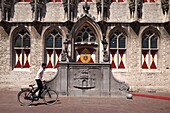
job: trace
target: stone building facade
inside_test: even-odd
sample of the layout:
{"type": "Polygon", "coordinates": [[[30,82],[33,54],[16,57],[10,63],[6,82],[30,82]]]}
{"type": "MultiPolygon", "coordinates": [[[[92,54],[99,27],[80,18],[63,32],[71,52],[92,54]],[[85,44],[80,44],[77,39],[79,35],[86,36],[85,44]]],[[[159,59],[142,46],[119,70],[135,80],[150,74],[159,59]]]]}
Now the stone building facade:
{"type": "Polygon", "coordinates": [[[42,62],[47,62],[47,68],[45,74],[45,79],[49,80],[55,76],[57,72],[59,62],[71,62],[69,61],[80,63],[104,63],[111,64],[112,72],[115,78],[121,81],[125,81],[130,87],[130,91],[155,91],[170,92],[170,60],[169,62],[170,52],[170,4],[170,0],[1,0],[0,5],[0,52],[0,89],[6,89],[19,90],[20,87],[34,82],[34,77],[42,62]]]}

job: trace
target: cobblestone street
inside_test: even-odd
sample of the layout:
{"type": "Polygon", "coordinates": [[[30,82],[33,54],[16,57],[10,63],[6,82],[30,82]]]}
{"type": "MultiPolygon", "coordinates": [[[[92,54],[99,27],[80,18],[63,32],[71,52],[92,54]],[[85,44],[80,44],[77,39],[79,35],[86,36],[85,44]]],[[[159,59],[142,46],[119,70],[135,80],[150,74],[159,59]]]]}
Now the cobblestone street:
{"type": "Polygon", "coordinates": [[[0,93],[0,112],[3,113],[169,113],[170,111],[170,101],[168,100],[155,99],[151,98],[141,97],[133,97],[133,99],[120,98],[100,97],[60,97],[58,103],[54,105],[45,105],[42,100],[33,103],[33,105],[29,106],[20,106],[18,102],[17,101],[17,92],[8,91],[4,91],[0,93]]]}

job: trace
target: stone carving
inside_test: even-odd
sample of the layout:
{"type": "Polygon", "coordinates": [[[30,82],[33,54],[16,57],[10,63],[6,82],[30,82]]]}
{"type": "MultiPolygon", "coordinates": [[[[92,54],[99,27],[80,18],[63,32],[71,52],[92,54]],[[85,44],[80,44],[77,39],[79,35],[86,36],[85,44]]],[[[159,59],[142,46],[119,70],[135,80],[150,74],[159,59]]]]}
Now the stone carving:
{"type": "Polygon", "coordinates": [[[169,0],[161,0],[161,3],[164,16],[166,14],[168,14],[169,6],[169,2],[168,4],[169,0]]]}
{"type": "Polygon", "coordinates": [[[67,59],[67,55],[66,51],[62,51],[61,56],[61,61],[66,61],[67,59]]]}
{"type": "Polygon", "coordinates": [[[90,5],[86,4],[88,3],[86,1],[84,6],[83,4],[83,9],[85,14],[88,14],[89,13],[90,5]]]}
{"type": "Polygon", "coordinates": [[[74,74],[74,79],[73,77],[74,81],[74,87],[80,89],[90,89],[95,88],[95,74],[91,74],[91,72],[87,69],[83,69],[85,70],[79,71],[79,72],[74,74]]]}
{"type": "Polygon", "coordinates": [[[104,62],[108,62],[109,60],[109,56],[107,52],[108,51],[104,51],[103,60],[104,62]]]}
{"type": "Polygon", "coordinates": [[[119,88],[120,91],[123,91],[128,92],[129,90],[129,86],[127,84],[123,83],[122,83],[119,88]]]}
{"type": "Polygon", "coordinates": [[[104,20],[107,20],[107,18],[109,18],[110,15],[110,11],[109,10],[110,9],[111,0],[103,0],[103,3],[102,2],[101,0],[96,0],[97,11],[99,15],[99,13],[103,13],[103,18],[104,20]],[[102,7],[103,7],[103,12],[102,12],[102,7]],[[103,4],[103,5],[102,4],[103,4]]]}
{"type": "Polygon", "coordinates": [[[103,37],[105,39],[102,40],[103,48],[103,52],[104,52],[103,56],[103,60],[104,62],[108,62],[109,60],[109,56],[106,50],[107,48],[108,43],[107,42],[105,38],[105,34],[103,37]]]}
{"type": "Polygon", "coordinates": [[[137,16],[139,19],[142,18],[142,10],[143,4],[143,0],[137,0],[137,16]]]}
{"type": "Polygon", "coordinates": [[[4,20],[9,21],[11,16],[10,13],[11,15],[11,4],[9,0],[4,0],[0,1],[0,8],[2,11],[2,20],[4,20]]]}
{"type": "Polygon", "coordinates": [[[67,15],[68,20],[73,20],[74,18],[75,16],[76,18],[77,12],[76,14],[77,10],[77,1],[73,0],[68,0],[70,1],[66,0],[63,0],[63,4],[65,12],[67,15]]]}
{"type": "Polygon", "coordinates": [[[31,0],[30,5],[31,3],[32,8],[32,12],[34,20],[41,20],[42,16],[43,8],[43,4],[44,4],[43,0],[31,0]],[[36,8],[35,6],[36,4],[36,8]],[[35,3],[35,1],[36,1],[36,2],[35,3]]]}
{"type": "Polygon", "coordinates": [[[130,13],[130,17],[133,18],[134,18],[135,6],[135,0],[130,0],[129,5],[130,13]]]}

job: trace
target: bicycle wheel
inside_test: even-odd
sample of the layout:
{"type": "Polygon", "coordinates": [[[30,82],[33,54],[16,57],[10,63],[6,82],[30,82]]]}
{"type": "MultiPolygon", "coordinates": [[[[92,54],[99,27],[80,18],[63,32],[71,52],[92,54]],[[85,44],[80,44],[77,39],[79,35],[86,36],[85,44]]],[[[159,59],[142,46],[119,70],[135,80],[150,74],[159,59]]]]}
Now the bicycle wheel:
{"type": "Polygon", "coordinates": [[[55,104],[58,98],[58,92],[57,92],[53,90],[47,90],[44,95],[44,102],[49,105],[55,104]]]}
{"type": "Polygon", "coordinates": [[[27,106],[31,104],[32,104],[33,100],[31,100],[29,99],[31,95],[30,91],[28,90],[23,90],[25,91],[20,91],[18,94],[18,102],[21,103],[19,104],[23,106],[27,106]]]}

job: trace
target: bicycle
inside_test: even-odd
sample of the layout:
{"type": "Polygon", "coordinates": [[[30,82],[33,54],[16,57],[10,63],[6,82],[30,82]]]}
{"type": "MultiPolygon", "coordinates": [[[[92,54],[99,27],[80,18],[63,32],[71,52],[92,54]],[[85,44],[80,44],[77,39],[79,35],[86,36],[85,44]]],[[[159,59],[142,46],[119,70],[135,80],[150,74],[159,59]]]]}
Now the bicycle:
{"type": "MultiPolygon", "coordinates": [[[[28,106],[32,104],[34,101],[37,101],[41,98],[36,97],[38,96],[34,97],[36,96],[31,94],[35,91],[36,88],[35,87],[34,88],[35,84],[31,85],[29,85],[29,88],[21,88],[21,92],[20,90],[17,96],[18,98],[18,103],[19,101],[20,105],[24,106],[28,106]]],[[[55,104],[58,100],[58,92],[55,91],[50,89],[50,87],[47,87],[46,82],[43,82],[43,87],[41,96],[44,102],[48,105],[50,105],[55,104]]]]}

